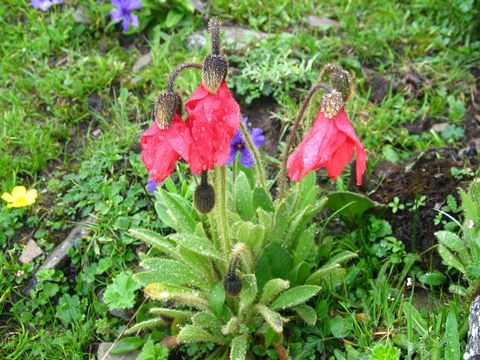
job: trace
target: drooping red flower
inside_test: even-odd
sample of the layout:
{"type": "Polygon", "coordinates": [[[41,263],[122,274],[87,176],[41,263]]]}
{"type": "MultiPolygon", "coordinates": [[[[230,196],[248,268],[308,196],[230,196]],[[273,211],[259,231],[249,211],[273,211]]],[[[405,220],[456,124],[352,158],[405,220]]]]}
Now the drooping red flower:
{"type": "Polygon", "coordinates": [[[287,167],[290,179],[295,182],[299,181],[311,171],[319,169],[324,165],[329,176],[334,180],[340,175],[356,151],[356,178],[358,186],[362,184],[362,176],[366,169],[366,155],[363,146],[357,136],[348,118],[343,106],[342,106],[338,113],[330,119],[326,117],[325,113],[320,110],[310,131],[295,150],[288,158],[287,167]]]}
{"type": "Polygon", "coordinates": [[[181,157],[188,161],[190,146],[192,142],[188,127],[179,114],[175,114],[172,123],[165,129],[160,129],[156,121],[142,134],[141,141],[141,149],[142,147],[141,157],[148,171],[151,180],[157,182],[161,182],[170,175],[174,168],[176,161],[181,157]]]}
{"type": "Polygon", "coordinates": [[[215,94],[210,93],[205,89],[203,85],[199,85],[192,95],[185,103],[186,110],[188,114],[187,123],[190,133],[192,141],[190,145],[188,162],[193,173],[198,174],[205,170],[212,170],[215,164],[222,166],[226,163],[230,152],[230,141],[237,131],[239,126],[240,112],[240,107],[230,93],[225,81],[223,81],[215,94]]]}

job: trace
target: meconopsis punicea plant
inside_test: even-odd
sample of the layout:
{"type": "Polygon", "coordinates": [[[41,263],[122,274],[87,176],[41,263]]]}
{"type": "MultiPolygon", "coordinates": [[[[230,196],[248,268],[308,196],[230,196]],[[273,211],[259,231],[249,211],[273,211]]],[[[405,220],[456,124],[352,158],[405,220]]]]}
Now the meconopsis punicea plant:
{"type": "Polygon", "coordinates": [[[160,183],[169,176],[180,159],[187,163],[192,173],[201,176],[192,200],[158,186],[155,192],[157,214],[171,234],[163,235],[144,229],[130,229],[132,236],[152,246],[150,254],[140,256],[143,270],[133,276],[144,288],[144,294],[155,303],[149,307],[152,318],[134,325],[128,332],[159,326],[169,326],[172,333],[169,344],[204,342],[216,344],[213,354],[219,358],[229,355],[231,359],[245,359],[253,343],[273,346],[279,355],[288,353],[283,332],[285,325],[299,320],[313,326],[317,320],[316,312],[308,303],[319,293],[324,280],[341,279],[345,272],[341,265],[355,257],[355,252],[342,251],[319,264],[316,255],[320,246],[315,218],[325,206],[326,197],[321,196],[314,171],[324,166],[332,179],[338,177],[356,152],[356,180],[361,184],[365,166],[365,152],[345,112],[344,103],[351,94],[352,83],[349,74],[337,65],[326,65],[321,75],[329,84],[318,83],[311,88],[294,120],[283,156],[283,165],[275,179],[268,180],[258,146],[265,140],[259,129],[249,130],[246,121],[240,121],[240,108],[227,87],[228,61],[220,46],[220,21],[214,18],[209,24],[212,47],[202,64],[187,63],[177,66],[170,75],[166,88],[156,98],[153,124],[141,135],[142,159],[153,181],[160,183]],[[182,115],[182,100],[175,88],[175,79],[185,69],[202,70],[202,82],[185,103],[186,114],[182,115]],[[312,97],[321,90],[323,94],[318,114],[312,127],[294,151],[290,154],[304,113],[312,97]],[[287,181],[287,174],[294,184],[290,187],[287,181]],[[266,344],[265,338],[274,339],[266,344]]]}

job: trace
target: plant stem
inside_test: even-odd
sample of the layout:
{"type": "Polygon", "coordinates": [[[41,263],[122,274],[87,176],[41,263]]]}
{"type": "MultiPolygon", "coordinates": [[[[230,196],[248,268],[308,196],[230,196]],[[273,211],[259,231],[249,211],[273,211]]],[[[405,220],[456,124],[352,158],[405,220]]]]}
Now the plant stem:
{"type": "Polygon", "coordinates": [[[214,180],[215,196],[217,200],[216,209],[216,214],[217,228],[220,240],[220,243],[225,259],[228,259],[231,247],[229,236],[227,214],[226,174],[226,170],[225,167],[220,167],[217,165],[215,165],[214,174],[214,180]]]}
{"type": "Polygon", "coordinates": [[[210,20],[208,25],[212,40],[212,44],[211,53],[214,55],[219,55],[220,53],[220,34],[221,22],[218,18],[214,18],[210,20]]]}
{"type": "Polygon", "coordinates": [[[258,180],[263,188],[264,187],[267,191],[266,179],[263,164],[262,164],[260,155],[258,150],[253,143],[252,139],[245,124],[240,120],[240,129],[243,137],[249,150],[252,154],[254,158],[255,162],[255,169],[257,174],[258,180]]]}
{"type": "Polygon", "coordinates": [[[283,162],[279,178],[279,200],[283,199],[285,192],[287,172],[287,162],[291,147],[292,147],[303,115],[312,97],[319,89],[324,89],[327,93],[332,91],[330,87],[323,83],[313,84],[308,93],[296,115],[293,125],[292,129],[288,137],[284,155],[283,158],[283,162]]]}
{"type": "Polygon", "coordinates": [[[176,77],[184,70],[190,68],[202,69],[202,65],[197,63],[189,62],[185,62],[187,63],[182,63],[176,66],[174,70],[170,73],[168,80],[167,86],[167,90],[173,92],[174,90],[176,77]]]}

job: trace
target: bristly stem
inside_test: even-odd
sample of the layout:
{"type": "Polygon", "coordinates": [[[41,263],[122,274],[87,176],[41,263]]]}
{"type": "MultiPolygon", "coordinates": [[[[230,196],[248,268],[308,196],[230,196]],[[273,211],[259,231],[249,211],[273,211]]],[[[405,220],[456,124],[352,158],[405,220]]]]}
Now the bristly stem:
{"type": "Polygon", "coordinates": [[[283,158],[283,162],[279,178],[279,195],[278,199],[281,200],[283,199],[285,192],[287,172],[287,162],[291,147],[292,147],[302,118],[305,111],[312,97],[318,90],[323,89],[328,93],[332,91],[330,87],[323,83],[319,83],[313,85],[310,89],[299,110],[298,111],[294,120],[293,126],[288,137],[284,155],[283,158]]]}
{"type": "Polygon", "coordinates": [[[216,18],[214,18],[209,21],[209,31],[211,35],[212,46],[211,53],[214,55],[220,55],[220,31],[222,23],[221,23],[220,19],[216,18]]]}
{"type": "Polygon", "coordinates": [[[240,120],[240,129],[249,151],[251,152],[254,158],[255,162],[255,168],[260,185],[267,190],[266,179],[264,169],[258,149],[255,146],[249,133],[246,125],[240,120]]]}
{"type": "Polygon", "coordinates": [[[188,68],[191,68],[202,69],[202,64],[190,62],[186,62],[178,65],[175,68],[170,74],[168,80],[167,86],[167,90],[173,92],[175,87],[175,81],[177,76],[184,70],[188,68]]]}
{"type": "Polygon", "coordinates": [[[208,185],[208,171],[206,170],[204,171],[202,171],[201,176],[201,186],[203,186],[204,187],[208,185]]]}
{"type": "Polygon", "coordinates": [[[226,260],[231,249],[228,227],[227,212],[227,191],[226,186],[227,182],[226,175],[226,171],[225,167],[220,167],[217,165],[215,165],[214,174],[214,180],[215,196],[217,200],[217,204],[215,208],[215,215],[220,242],[223,254],[226,260]]]}

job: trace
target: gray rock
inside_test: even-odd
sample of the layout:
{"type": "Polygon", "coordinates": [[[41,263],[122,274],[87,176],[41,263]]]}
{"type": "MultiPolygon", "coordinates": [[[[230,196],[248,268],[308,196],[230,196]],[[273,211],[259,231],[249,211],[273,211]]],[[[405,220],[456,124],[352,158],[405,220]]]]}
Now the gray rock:
{"type": "Polygon", "coordinates": [[[112,347],[114,343],[110,342],[106,342],[104,343],[100,343],[98,347],[97,355],[97,359],[100,360],[135,360],[139,354],[141,352],[137,350],[130,352],[126,354],[116,355],[110,354],[109,352],[112,347]]]}
{"type": "Polygon", "coordinates": [[[152,54],[153,53],[149,52],[148,53],[141,56],[138,59],[133,66],[133,71],[135,72],[139,71],[151,63],[152,59],[152,54]]]}
{"type": "Polygon", "coordinates": [[[83,24],[89,24],[92,22],[86,9],[81,5],[79,5],[73,13],[72,15],[75,22],[83,24]]]}
{"type": "Polygon", "coordinates": [[[445,122],[441,122],[443,123],[438,123],[433,125],[431,128],[431,130],[435,131],[437,133],[442,133],[449,125],[449,123],[445,122]]]}
{"type": "MultiPolygon", "coordinates": [[[[264,39],[268,38],[270,35],[266,33],[234,26],[226,26],[222,28],[224,43],[229,50],[239,50],[264,39]]],[[[206,30],[193,33],[187,38],[187,44],[190,48],[195,49],[204,48],[207,44],[207,34],[206,30]]],[[[284,33],[282,35],[290,36],[292,34],[284,33]]]]}
{"type": "Polygon", "coordinates": [[[320,16],[311,15],[307,15],[306,17],[309,27],[322,28],[336,27],[340,26],[340,22],[337,21],[332,19],[320,16]]]}
{"type": "Polygon", "coordinates": [[[480,359],[480,296],[477,296],[471,304],[470,309],[469,322],[468,341],[463,358],[465,360],[476,360],[480,359]]]}
{"type": "Polygon", "coordinates": [[[78,242],[87,236],[90,232],[90,227],[95,224],[96,220],[94,216],[89,216],[86,220],[75,227],[63,242],[56,246],[48,256],[43,264],[37,271],[33,277],[22,291],[24,295],[28,296],[30,292],[35,286],[37,282],[36,278],[38,273],[44,269],[56,269],[66,260],[69,249],[77,245],[78,242]]]}
{"type": "Polygon", "coordinates": [[[27,243],[26,247],[21,255],[18,260],[24,264],[29,263],[32,261],[36,258],[44,253],[43,251],[37,244],[34,240],[30,239],[27,243]]]}

